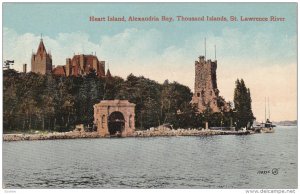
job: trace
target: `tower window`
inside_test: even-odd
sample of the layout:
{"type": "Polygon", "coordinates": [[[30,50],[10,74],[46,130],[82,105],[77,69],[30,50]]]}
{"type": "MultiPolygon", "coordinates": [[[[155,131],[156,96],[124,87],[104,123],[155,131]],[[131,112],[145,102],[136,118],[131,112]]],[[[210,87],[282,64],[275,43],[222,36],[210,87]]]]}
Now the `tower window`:
{"type": "Polygon", "coordinates": [[[197,93],[197,97],[200,97],[200,93],[197,93]]]}
{"type": "Polygon", "coordinates": [[[202,73],[200,76],[201,81],[202,80],[204,79],[204,75],[202,73]]]}
{"type": "Polygon", "coordinates": [[[203,89],[201,92],[202,97],[203,97],[205,92],[204,91],[203,89]]]}

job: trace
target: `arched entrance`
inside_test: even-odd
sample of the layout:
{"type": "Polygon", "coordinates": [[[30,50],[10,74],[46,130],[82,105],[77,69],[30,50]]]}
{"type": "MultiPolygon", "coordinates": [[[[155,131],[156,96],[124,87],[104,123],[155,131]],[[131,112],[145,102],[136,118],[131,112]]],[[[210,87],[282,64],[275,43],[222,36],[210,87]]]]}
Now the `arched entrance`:
{"type": "Polygon", "coordinates": [[[116,135],[121,134],[124,129],[125,125],[125,120],[123,114],[121,112],[115,111],[110,114],[108,120],[108,126],[109,134],[112,135],[116,135]]]}
{"type": "Polygon", "coordinates": [[[94,123],[97,127],[98,132],[101,137],[118,135],[120,133],[121,137],[130,136],[134,133],[135,127],[135,104],[131,103],[127,100],[102,100],[101,102],[94,105],[94,123]]]}

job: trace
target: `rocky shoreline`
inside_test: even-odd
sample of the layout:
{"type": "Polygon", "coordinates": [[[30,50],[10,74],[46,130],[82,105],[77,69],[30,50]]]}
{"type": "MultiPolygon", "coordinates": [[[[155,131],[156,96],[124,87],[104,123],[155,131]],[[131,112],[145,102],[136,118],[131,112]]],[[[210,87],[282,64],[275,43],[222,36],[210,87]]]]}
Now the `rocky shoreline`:
{"type": "Polygon", "coordinates": [[[87,138],[96,138],[100,137],[98,133],[96,132],[83,132],[85,133],[76,132],[70,131],[72,132],[62,132],[60,133],[56,132],[44,134],[3,134],[3,141],[15,141],[34,140],[45,140],[64,139],[68,139],[87,138]]]}
{"type": "Polygon", "coordinates": [[[149,129],[151,130],[141,131],[134,131],[136,132],[132,135],[135,137],[149,137],[168,136],[201,136],[220,135],[247,135],[251,133],[248,131],[236,131],[218,130],[204,129],[200,130],[194,129],[180,129],[176,130],[166,129],[149,129]]]}
{"type": "MultiPolygon", "coordinates": [[[[216,130],[204,129],[200,130],[196,129],[177,129],[177,130],[165,128],[151,128],[151,129],[140,131],[139,130],[126,137],[157,137],[180,136],[200,136],[223,135],[245,135],[252,134],[248,131],[236,131],[216,130]]],[[[68,132],[57,132],[42,134],[3,134],[3,141],[10,141],[43,140],[67,139],[90,138],[102,138],[98,132],[73,131],[68,132]]]]}

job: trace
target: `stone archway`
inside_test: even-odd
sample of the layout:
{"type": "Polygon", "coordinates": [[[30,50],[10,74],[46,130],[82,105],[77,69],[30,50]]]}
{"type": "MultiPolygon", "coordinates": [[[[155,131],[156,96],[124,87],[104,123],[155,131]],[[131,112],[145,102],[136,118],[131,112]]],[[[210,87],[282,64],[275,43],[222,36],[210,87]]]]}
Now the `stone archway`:
{"type": "Polygon", "coordinates": [[[120,135],[123,136],[129,136],[134,132],[135,126],[135,104],[131,103],[127,100],[104,100],[99,103],[94,105],[94,124],[97,126],[97,130],[102,137],[107,136],[111,136],[116,135],[117,132],[122,134],[120,135]]]}
{"type": "Polygon", "coordinates": [[[115,111],[110,114],[108,118],[108,130],[110,134],[110,135],[114,135],[121,134],[125,127],[125,119],[122,113],[118,111],[115,111]]]}

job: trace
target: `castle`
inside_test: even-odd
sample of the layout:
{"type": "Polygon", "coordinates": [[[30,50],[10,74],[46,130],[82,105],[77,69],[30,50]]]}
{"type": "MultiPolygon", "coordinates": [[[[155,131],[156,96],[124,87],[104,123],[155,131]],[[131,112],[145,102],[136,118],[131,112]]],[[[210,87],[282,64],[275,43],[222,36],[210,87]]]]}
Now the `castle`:
{"type": "Polygon", "coordinates": [[[35,73],[45,74],[47,73],[51,73],[58,76],[77,76],[75,77],[86,75],[94,71],[98,77],[111,77],[111,74],[108,68],[106,75],[105,72],[105,61],[99,61],[96,55],[86,55],[82,54],[78,55],[74,55],[72,59],[68,58],[66,60],[66,65],[61,65],[53,68],[52,62],[52,58],[51,54],[47,52],[43,42],[43,39],[41,38],[38,48],[37,52],[32,54],[31,63],[31,71],[35,73]]]}
{"type": "MultiPolygon", "coordinates": [[[[42,37],[36,54],[32,54],[31,67],[33,72],[42,74],[51,73],[58,76],[77,76],[75,77],[86,75],[94,71],[98,77],[111,77],[111,73],[108,69],[105,75],[105,61],[99,61],[96,55],[86,55],[82,54],[78,55],[74,55],[72,59],[67,57],[66,61],[66,65],[56,67],[52,69],[52,58],[51,54],[48,54],[44,45],[42,37]]],[[[199,112],[204,112],[208,107],[213,112],[225,111],[229,110],[229,106],[221,96],[219,96],[219,91],[217,87],[217,78],[216,74],[217,64],[217,60],[206,60],[205,56],[200,56],[198,61],[195,61],[195,79],[194,92],[191,103],[195,105],[199,112]]]]}
{"type": "Polygon", "coordinates": [[[31,59],[31,71],[37,73],[44,74],[53,72],[52,71],[52,57],[50,53],[47,53],[46,49],[43,42],[42,38],[41,38],[37,51],[35,54],[33,52],[31,59]]]}
{"type": "Polygon", "coordinates": [[[222,106],[226,109],[228,109],[227,105],[223,99],[219,97],[219,91],[217,87],[217,78],[216,74],[217,64],[217,60],[213,61],[209,60],[206,60],[204,56],[200,56],[199,61],[195,61],[195,78],[194,93],[192,99],[192,104],[196,105],[199,111],[199,112],[203,112],[208,108],[209,108],[214,112],[220,112],[221,110],[221,106],[222,106]]]}

